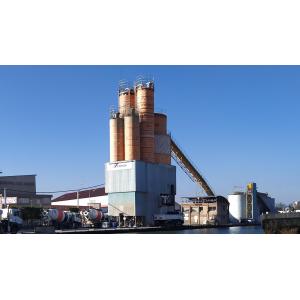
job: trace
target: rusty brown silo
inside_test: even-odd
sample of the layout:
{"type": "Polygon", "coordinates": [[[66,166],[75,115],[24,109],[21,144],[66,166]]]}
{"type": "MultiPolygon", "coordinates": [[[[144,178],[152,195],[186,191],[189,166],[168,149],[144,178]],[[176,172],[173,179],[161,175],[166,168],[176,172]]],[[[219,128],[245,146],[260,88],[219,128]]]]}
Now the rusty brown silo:
{"type": "Polygon", "coordinates": [[[139,78],[135,83],[136,107],[137,112],[139,113],[140,123],[140,156],[141,160],[148,162],[155,162],[154,150],[155,146],[154,137],[154,84],[152,80],[147,80],[143,78],[139,78]]]}
{"type": "Polygon", "coordinates": [[[154,124],[155,124],[154,128],[155,134],[162,135],[168,134],[167,133],[167,116],[164,114],[159,113],[155,113],[154,116],[154,124]]]}
{"type": "Polygon", "coordinates": [[[120,89],[119,92],[119,111],[121,115],[122,116],[126,115],[127,112],[130,112],[131,109],[135,108],[135,97],[134,90],[129,88],[125,88],[127,89],[120,89]]]}
{"type": "Polygon", "coordinates": [[[135,111],[133,108],[130,112],[128,112],[124,118],[124,140],[125,146],[125,160],[140,160],[140,129],[139,116],[135,111]]]}
{"type": "Polygon", "coordinates": [[[154,115],[155,131],[155,162],[158,163],[167,164],[171,164],[171,147],[170,138],[168,134],[167,133],[167,116],[164,114],[159,113],[155,113],[154,115]]]}
{"type": "Polygon", "coordinates": [[[147,84],[140,83],[138,86],[137,84],[135,88],[136,98],[136,107],[137,111],[141,114],[146,113],[154,113],[154,87],[153,83],[145,83],[147,84]]]}
{"type": "Polygon", "coordinates": [[[111,113],[110,124],[110,162],[121,161],[125,159],[124,142],[124,119],[120,117],[120,113],[113,113],[112,115],[111,113]]]}
{"type": "Polygon", "coordinates": [[[140,154],[141,160],[148,162],[155,162],[154,153],[155,144],[154,139],[154,114],[149,113],[139,114],[140,122],[140,154]]]}
{"type": "Polygon", "coordinates": [[[158,135],[160,134],[155,134],[155,162],[158,163],[167,164],[171,164],[171,140],[169,135],[168,134],[158,135]]]}

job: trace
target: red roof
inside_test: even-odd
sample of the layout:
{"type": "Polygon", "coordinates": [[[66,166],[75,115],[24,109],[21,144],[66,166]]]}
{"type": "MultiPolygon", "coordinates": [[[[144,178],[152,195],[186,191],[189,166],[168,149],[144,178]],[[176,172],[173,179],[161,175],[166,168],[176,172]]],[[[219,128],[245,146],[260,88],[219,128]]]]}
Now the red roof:
{"type": "MultiPolygon", "coordinates": [[[[86,198],[103,196],[107,195],[105,192],[105,188],[98,188],[94,189],[81,191],[79,193],[79,199],[86,198]]],[[[77,199],[77,192],[71,192],[73,193],[68,193],[61,196],[52,200],[52,202],[57,202],[61,201],[72,200],[77,199]]]]}

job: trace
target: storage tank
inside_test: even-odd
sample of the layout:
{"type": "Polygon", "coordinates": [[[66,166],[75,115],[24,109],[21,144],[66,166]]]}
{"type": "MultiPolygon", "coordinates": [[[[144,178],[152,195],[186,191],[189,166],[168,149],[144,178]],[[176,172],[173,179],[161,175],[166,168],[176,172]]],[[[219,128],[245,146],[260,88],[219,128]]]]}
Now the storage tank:
{"type": "Polygon", "coordinates": [[[133,109],[124,118],[124,132],[125,154],[125,160],[140,160],[140,128],[139,117],[135,110],[133,109]]]}
{"type": "Polygon", "coordinates": [[[160,135],[156,134],[155,137],[155,162],[158,163],[167,164],[171,164],[171,141],[170,136],[166,134],[160,135]]]}
{"type": "Polygon", "coordinates": [[[154,116],[154,130],[156,135],[166,135],[167,133],[167,116],[164,114],[159,113],[155,113],[154,116]]]}
{"type": "Polygon", "coordinates": [[[65,218],[65,212],[63,210],[55,209],[49,209],[48,214],[49,218],[53,221],[55,221],[59,223],[60,223],[64,222],[65,218]]]}
{"type": "Polygon", "coordinates": [[[124,119],[120,117],[120,113],[113,113],[111,114],[110,123],[110,162],[121,161],[125,159],[124,142],[124,119]]]}
{"type": "Polygon", "coordinates": [[[246,219],[247,218],[246,213],[246,194],[242,192],[236,192],[229,195],[228,194],[229,208],[229,214],[230,222],[233,223],[237,223],[241,222],[242,219],[246,219]]]}
{"type": "Polygon", "coordinates": [[[134,90],[130,88],[125,88],[127,89],[119,89],[119,113],[120,113],[122,117],[127,113],[133,108],[135,108],[135,97],[134,90]]]}
{"type": "Polygon", "coordinates": [[[135,83],[136,106],[137,111],[141,114],[146,113],[154,113],[154,84],[153,80],[149,80],[141,78],[138,78],[136,82],[135,83]]]}
{"type": "Polygon", "coordinates": [[[154,137],[154,84],[153,80],[145,78],[141,76],[137,78],[135,83],[136,109],[139,114],[140,120],[140,159],[147,162],[155,162],[154,150],[155,146],[154,137]]]}
{"type": "Polygon", "coordinates": [[[139,115],[140,121],[140,159],[146,162],[155,162],[154,151],[155,147],[154,132],[154,114],[148,113],[144,113],[139,115]]]}

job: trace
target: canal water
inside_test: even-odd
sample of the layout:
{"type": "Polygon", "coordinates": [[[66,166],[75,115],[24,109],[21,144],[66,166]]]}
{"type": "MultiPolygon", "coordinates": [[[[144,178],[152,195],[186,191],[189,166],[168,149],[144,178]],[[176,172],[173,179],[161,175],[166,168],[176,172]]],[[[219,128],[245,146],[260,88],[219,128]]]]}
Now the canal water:
{"type": "Polygon", "coordinates": [[[217,228],[213,228],[193,229],[180,230],[168,231],[157,232],[155,233],[174,234],[263,234],[264,232],[261,226],[239,226],[235,227],[217,228]]]}

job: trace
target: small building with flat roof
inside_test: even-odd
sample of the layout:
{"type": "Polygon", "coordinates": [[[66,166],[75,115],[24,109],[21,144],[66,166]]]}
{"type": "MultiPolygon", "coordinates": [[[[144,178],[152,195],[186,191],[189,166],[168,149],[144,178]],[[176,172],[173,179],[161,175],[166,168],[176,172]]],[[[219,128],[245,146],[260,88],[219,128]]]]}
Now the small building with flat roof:
{"type": "Polygon", "coordinates": [[[181,210],[184,215],[184,225],[207,225],[209,224],[214,225],[224,225],[229,223],[229,202],[225,197],[221,196],[208,196],[206,197],[183,197],[181,204],[181,210]]]}

